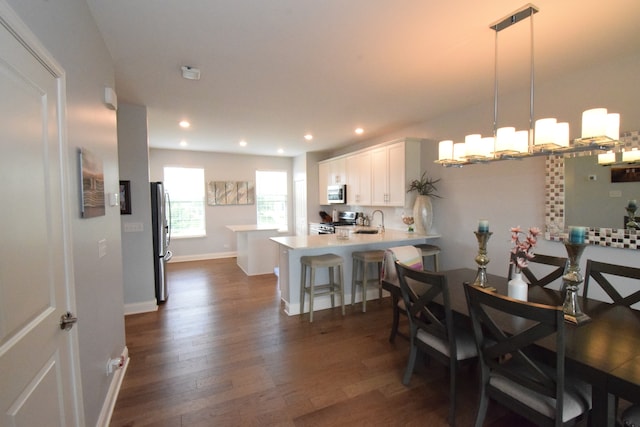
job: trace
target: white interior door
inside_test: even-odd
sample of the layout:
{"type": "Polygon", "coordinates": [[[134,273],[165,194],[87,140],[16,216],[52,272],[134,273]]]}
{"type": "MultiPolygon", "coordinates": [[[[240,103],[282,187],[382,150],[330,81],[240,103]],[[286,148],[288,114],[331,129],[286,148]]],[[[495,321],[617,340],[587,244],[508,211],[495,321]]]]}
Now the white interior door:
{"type": "Polygon", "coordinates": [[[70,426],[83,424],[79,402],[81,398],[77,366],[77,337],[75,329],[68,331],[60,329],[60,316],[73,306],[68,221],[65,212],[65,159],[67,155],[61,129],[64,106],[64,80],[62,74],[6,4],[0,1],[0,142],[0,168],[3,177],[0,192],[2,207],[0,226],[1,245],[0,258],[0,426],[70,426]]]}

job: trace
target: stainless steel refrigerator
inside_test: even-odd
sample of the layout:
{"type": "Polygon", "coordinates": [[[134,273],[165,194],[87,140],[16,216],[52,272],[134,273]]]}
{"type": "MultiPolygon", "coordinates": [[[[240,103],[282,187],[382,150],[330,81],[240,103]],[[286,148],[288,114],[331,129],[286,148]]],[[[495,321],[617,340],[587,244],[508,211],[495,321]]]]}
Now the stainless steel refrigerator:
{"type": "Polygon", "coordinates": [[[172,254],[169,248],[171,238],[170,217],[171,213],[170,208],[170,200],[169,195],[164,189],[163,182],[151,182],[151,204],[152,218],[153,240],[154,266],[155,278],[155,293],[158,304],[165,302],[168,296],[166,278],[166,263],[171,259],[172,254]]]}

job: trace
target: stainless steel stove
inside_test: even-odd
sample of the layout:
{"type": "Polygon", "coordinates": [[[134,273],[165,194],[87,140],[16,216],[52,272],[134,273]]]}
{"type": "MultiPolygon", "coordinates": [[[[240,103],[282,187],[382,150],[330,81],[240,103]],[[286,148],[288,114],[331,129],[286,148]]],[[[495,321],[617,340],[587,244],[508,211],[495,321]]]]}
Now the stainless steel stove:
{"type": "Polygon", "coordinates": [[[338,212],[338,221],[331,222],[311,223],[309,225],[309,234],[335,234],[335,226],[351,226],[356,224],[356,212],[345,211],[347,212],[338,212]]]}

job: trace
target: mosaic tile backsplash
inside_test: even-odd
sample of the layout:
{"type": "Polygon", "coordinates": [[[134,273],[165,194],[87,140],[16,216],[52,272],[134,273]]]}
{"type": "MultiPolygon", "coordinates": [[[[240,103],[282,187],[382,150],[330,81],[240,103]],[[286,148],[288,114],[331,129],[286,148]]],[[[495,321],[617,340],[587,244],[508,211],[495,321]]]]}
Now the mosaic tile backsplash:
{"type": "MultiPolygon", "coordinates": [[[[558,155],[546,156],[545,167],[545,189],[546,193],[545,208],[545,239],[555,241],[563,241],[567,236],[564,223],[565,193],[564,160],[564,156],[558,155]]],[[[640,232],[636,230],[630,230],[610,228],[590,228],[587,239],[590,244],[610,247],[630,249],[640,249],[640,232]]],[[[620,137],[621,149],[640,148],[640,131],[622,132],[620,137]]],[[[592,153],[586,152],[578,155],[589,155],[592,153]]]]}

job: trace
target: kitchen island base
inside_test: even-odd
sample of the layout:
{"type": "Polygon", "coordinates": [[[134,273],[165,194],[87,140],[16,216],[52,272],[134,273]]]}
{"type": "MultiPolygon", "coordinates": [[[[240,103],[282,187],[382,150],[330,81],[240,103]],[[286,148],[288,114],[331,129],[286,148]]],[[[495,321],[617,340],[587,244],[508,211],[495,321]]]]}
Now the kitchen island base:
{"type": "MultiPolygon", "coordinates": [[[[284,312],[290,316],[301,314],[300,299],[301,256],[320,255],[330,252],[342,256],[346,261],[344,265],[344,276],[348,281],[345,285],[344,303],[346,304],[351,301],[351,286],[350,282],[352,275],[352,251],[386,250],[391,247],[425,243],[430,239],[440,238],[438,234],[426,235],[390,230],[383,233],[370,235],[366,234],[351,235],[350,239],[340,239],[331,234],[325,235],[274,237],[270,239],[278,244],[279,281],[281,298],[284,304],[284,312]]],[[[314,301],[314,311],[331,308],[331,296],[319,296],[314,301]]],[[[371,287],[367,292],[366,297],[368,301],[378,299],[379,293],[377,288],[371,287]]],[[[319,271],[316,279],[320,282],[325,282],[329,279],[327,271],[319,271]]],[[[363,298],[357,298],[356,303],[361,302],[363,298]]],[[[383,296],[389,295],[387,292],[383,292],[383,296]]]]}

